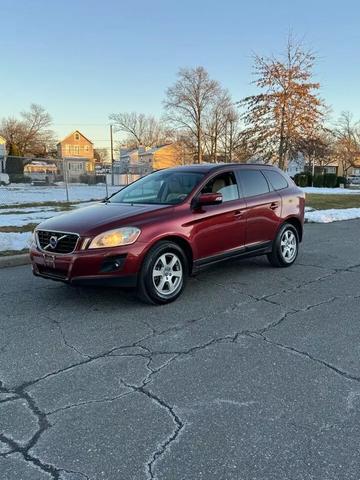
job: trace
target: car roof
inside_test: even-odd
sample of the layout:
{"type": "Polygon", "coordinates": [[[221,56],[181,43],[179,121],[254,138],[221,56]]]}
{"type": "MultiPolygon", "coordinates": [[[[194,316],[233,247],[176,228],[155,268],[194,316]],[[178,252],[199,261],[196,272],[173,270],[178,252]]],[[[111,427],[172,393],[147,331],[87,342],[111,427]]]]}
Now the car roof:
{"type": "Polygon", "coordinates": [[[195,164],[183,165],[170,168],[166,170],[179,171],[185,171],[197,173],[208,173],[214,171],[226,169],[231,168],[242,168],[246,167],[255,168],[253,167],[260,168],[277,168],[272,165],[265,164],[247,163],[246,164],[240,163],[202,163],[200,164],[195,164]]]}

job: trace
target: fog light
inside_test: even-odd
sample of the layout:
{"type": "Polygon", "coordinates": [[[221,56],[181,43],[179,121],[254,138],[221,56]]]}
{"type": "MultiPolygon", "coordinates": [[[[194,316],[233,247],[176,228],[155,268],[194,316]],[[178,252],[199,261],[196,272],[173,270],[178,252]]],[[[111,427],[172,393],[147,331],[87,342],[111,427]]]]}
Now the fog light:
{"type": "Polygon", "coordinates": [[[103,262],[101,266],[100,271],[102,273],[108,273],[116,271],[121,269],[123,266],[126,258],[126,254],[122,254],[124,255],[120,255],[111,257],[106,257],[103,262]]]}

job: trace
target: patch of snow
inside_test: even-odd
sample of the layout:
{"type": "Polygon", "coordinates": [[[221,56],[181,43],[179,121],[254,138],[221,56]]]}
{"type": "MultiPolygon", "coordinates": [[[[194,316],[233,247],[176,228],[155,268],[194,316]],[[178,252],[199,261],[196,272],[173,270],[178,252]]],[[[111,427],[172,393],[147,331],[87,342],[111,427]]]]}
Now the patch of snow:
{"type": "Polygon", "coordinates": [[[335,209],[319,210],[309,211],[305,213],[305,218],[307,222],[314,223],[331,223],[337,221],[348,220],[360,218],[360,208],[348,208],[346,209],[335,209]]]}
{"type": "Polygon", "coordinates": [[[302,187],[301,190],[306,193],[313,194],[321,194],[332,195],[330,194],[337,195],[347,195],[360,194],[360,189],[354,189],[330,188],[308,187],[302,187]]]}
{"type": "Polygon", "coordinates": [[[38,211],[38,212],[27,213],[21,214],[10,214],[0,215],[0,226],[21,226],[26,225],[32,223],[40,223],[44,220],[67,212],[46,211],[42,212],[38,211]]]}
{"type": "Polygon", "coordinates": [[[19,233],[15,232],[5,233],[1,232],[0,235],[0,251],[15,250],[21,250],[29,247],[32,234],[32,232],[21,232],[19,233]]]}
{"type": "MultiPolygon", "coordinates": [[[[15,205],[20,205],[24,203],[43,202],[55,201],[56,202],[67,202],[65,186],[34,186],[26,184],[11,184],[11,185],[0,188],[0,204],[8,206],[15,205]]],[[[78,185],[70,184],[68,188],[69,196],[69,201],[82,201],[101,200],[106,197],[106,192],[105,185],[78,185]]],[[[115,186],[108,186],[108,192],[110,195],[118,191],[123,187],[115,186]]]]}
{"type": "MultiPolygon", "coordinates": [[[[56,207],[40,207],[26,208],[22,209],[19,207],[14,207],[16,208],[0,209],[0,226],[5,226],[9,227],[14,226],[23,226],[32,223],[38,224],[45,220],[50,218],[56,216],[67,213],[69,210],[63,211],[59,211],[54,208],[56,207]]],[[[87,203],[76,204],[71,206],[72,209],[82,208],[86,206],[94,204],[96,202],[85,202],[87,203]]]]}
{"type": "Polygon", "coordinates": [[[31,213],[41,211],[41,212],[46,211],[55,211],[56,207],[54,206],[48,206],[28,207],[24,208],[20,206],[12,206],[14,207],[6,208],[1,208],[0,211],[0,215],[3,214],[13,213],[20,212],[21,214],[26,213],[31,213]]]}

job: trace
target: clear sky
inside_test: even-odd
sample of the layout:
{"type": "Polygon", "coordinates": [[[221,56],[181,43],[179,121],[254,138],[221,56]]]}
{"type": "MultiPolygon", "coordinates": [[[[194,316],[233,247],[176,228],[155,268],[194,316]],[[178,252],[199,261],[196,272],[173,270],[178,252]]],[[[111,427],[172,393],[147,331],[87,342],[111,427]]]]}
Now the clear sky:
{"type": "Polygon", "coordinates": [[[43,105],[53,117],[55,131],[60,138],[77,127],[99,147],[108,147],[108,115],[113,112],[136,111],[160,115],[165,89],[174,82],[179,67],[202,65],[231,92],[235,100],[253,92],[255,87],[251,86],[251,52],[267,55],[281,51],[290,30],[320,55],[315,77],[322,83],[322,95],[332,107],[334,117],[344,110],[351,110],[360,119],[360,2],[355,0],[253,0],[134,0],[0,0],[0,117],[18,114],[33,102],[43,105]]]}

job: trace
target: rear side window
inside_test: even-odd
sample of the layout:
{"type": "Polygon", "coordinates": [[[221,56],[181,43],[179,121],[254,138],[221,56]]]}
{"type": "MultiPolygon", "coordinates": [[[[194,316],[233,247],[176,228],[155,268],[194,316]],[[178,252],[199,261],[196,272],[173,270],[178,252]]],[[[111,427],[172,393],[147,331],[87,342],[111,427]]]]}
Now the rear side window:
{"type": "Polygon", "coordinates": [[[266,179],[260,170],[245,170],[241,169],[239,172],[240,177],[243,191],[245,197],[251,197],[260,195],[265,194],[269,192],[269,187],[268,183],[266,179]]]}
{"type": "Polygon", "coordinates": [[[287,181],[279,172],[270,170],[264,170],[263,172],[266,177],[274,189],[275,190],[280,190],[284,189],[288,187],[288,183],[287,181]]]}

